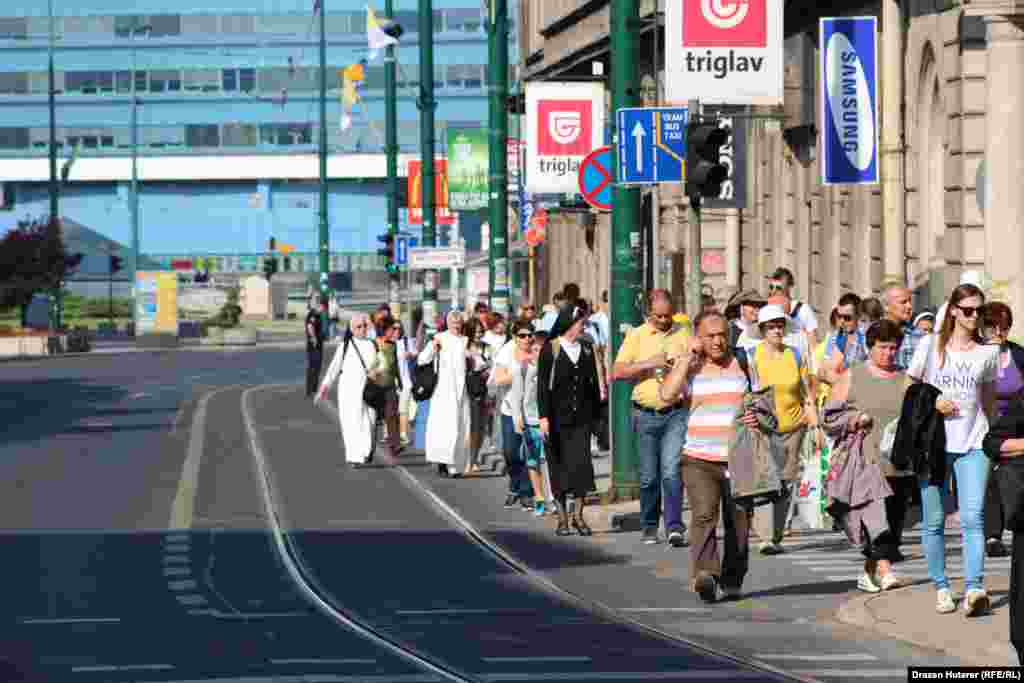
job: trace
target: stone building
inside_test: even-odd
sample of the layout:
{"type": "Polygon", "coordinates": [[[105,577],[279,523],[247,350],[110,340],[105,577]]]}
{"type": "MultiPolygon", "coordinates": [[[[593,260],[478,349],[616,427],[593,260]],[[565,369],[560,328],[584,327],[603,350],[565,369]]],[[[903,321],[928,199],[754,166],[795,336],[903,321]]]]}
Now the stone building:
{"type": "MultiPolygon", "coordinates": [[[[937,306],[966,269],[984,269],[993,281],[993,294],[1018,308],[1024,301],[1024,234],[1018,226],[1024,216],[1024,193],[1015,185],[1024,175],[1024,5],[1014,0],[833,2],[787,1],[785,5],[785,105],[779,108],[755,108],[747,130],[746,208],[704,212],[702,259],[705,280],[721,299],[738,287],[764,288],[764,278],[777,266],[787,266],[796,273],[798,295],[826,312],[845,290],[868,296],[889,281],[905,281],[914,289],[917,307],[937,306]],[[823,186],[818,161],[818,19],[823,16],[878,16],[881,184],[874,186],[823,186]]],[[[557,81],[590,77],[597,61],[611,74],[609,47],[610,3],[581,0],[531,0],[520,5],[522,79],[557,81]]],[[[578,215],[562,214],[549,220],[540,299],[566,281],[578,281],[590,296],[608,287],[609,277],[610,214],[601,214],[590,229],[578,215]]],[[[686,201],[678,186],[661,186],[654,199],[656,249],[648,282],[671,286],[682,299],[687,238],[686,201]]],[[[643,0],[641,6],[638,80],[646,106],[658,103],[654,67],[664,61],[664,17],[657,36],[655,0],[643,0]]]]}

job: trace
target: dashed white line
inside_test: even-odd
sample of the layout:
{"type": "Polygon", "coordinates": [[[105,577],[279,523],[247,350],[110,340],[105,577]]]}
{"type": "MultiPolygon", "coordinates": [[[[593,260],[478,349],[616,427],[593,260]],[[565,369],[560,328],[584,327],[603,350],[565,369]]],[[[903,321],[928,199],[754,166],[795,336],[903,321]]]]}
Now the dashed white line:
{"type": "Polygon", "coordinates": [[[769,653],[754,654],[754,659],[763,660],[790,660],[820,662],[858,662],[877,661],[878,657],[865,653],[827,654],[769,653]]]}
{"type": "Polygon", "coordinates": [[[163,570],[164,577],[187,576],[191,574],[191,569],[187,567],[168,567],[163,570]]]}
{"type": "Polygon", "coordinates": [[[65,618],[25,618],[19,619],[19,623],[26,625],[55,625],[70,624],[113,623],[120,623],[121,619],[117,617],[67,617],[65,618]]]}
{"type": "Polygon", "coordinates": [[[165,552],[173,554],[178,554],[187,553],[190,551],[190,547],[187,543],[185,544],[169,544],[165,545],[165,552]]]}
{"type": "Polygon", "coordinates": [[[683,613],[702,614],[712,612],[711,608],[687,607],[628,607],[626,608],[614,608],[616,611],[628,613],[683,613]]]}
{"type": "Polygon", "coordinates": [[[72,673],[113,672],[152,671],[164,671],[173,670],[175,667],[169,664],[139,664],[135,665],[98,665],[78,666],[72,667],[72,673]]]}
{"type": "Polygon", "coordinates": [[[185,555],[165,555],[163,558],[163,564],[189,564],[190,560],[189,556],[185,555]]]}
{"type": "Polygon", "coordinates": [[[172,590],[176,591],[189,590],[193,590],[197,588],[197,582],[194,580],[188,579],[190,580],[169,581],[167,585],[172,590]]]}

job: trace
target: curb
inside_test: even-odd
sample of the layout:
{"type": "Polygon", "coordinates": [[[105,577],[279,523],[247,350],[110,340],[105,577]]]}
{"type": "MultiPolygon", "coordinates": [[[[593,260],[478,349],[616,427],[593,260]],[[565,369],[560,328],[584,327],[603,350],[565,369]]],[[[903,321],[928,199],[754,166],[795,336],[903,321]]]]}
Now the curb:
{"type": "Polygon", "coordinates": [[[57,354],[0,356],[0,364],[5,363],[41,361],[47,361],[102,356],[114,356],[149,353],[184,352],[204,352],[230,350],[234,351],[249,350],[284,349],[299,349],[304,346],[304,342],[269,342],[252,345],[217,344],[211,345],[183,344],[172,348],[136,348],[116,350],[105,350],[101,349],[85,352],[68,352],[57,354]]]}
{"type": "MultiPolygon", "coordinates": [[[[942,644],[899,624],[876,618],[869,604],[873,601],[889,597],[884,594],[878,594],[853,597],[837,609],[835,617],[840,623],[873,631],[887,637],[963,660],[969,664],[977,666],[1019,666],[1016,651],[1008,642],[993,643],[982,652],[955,650],[947,645],[942,644]]],[[[920,590],[922,586],[912,586],[902,590],[920,590]]],[[[930,583],[924,588],[931,590],[930,583]]]]}

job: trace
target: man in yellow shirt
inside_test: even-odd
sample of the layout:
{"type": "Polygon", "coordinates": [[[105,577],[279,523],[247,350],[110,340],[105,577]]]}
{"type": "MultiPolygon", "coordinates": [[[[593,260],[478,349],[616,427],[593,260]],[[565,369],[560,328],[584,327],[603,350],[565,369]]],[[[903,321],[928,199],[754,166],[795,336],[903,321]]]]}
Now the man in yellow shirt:
{"type": "Polygon", "coordinates": [[[687,546],[686,527],[682,519],[683,488],[680,470],[680,458],[685,439],[688,411],[683,402],[667,403],[660,398],[658,388],[669,368],[670,359],[681,356],[686,348],[689,331],[674,321],[672,297],[666,289],[655,289],[649,293],[647,303],[647,321],[628,335],[620,349],[614,365],[612,380],[634,382],[632,427],[637,436],[637,447],[640,464],[640,497],[643,540],[648,544],[659,543],[658,529],[663,507],[665,527],[669,543],[675,548],[687,546]]]}

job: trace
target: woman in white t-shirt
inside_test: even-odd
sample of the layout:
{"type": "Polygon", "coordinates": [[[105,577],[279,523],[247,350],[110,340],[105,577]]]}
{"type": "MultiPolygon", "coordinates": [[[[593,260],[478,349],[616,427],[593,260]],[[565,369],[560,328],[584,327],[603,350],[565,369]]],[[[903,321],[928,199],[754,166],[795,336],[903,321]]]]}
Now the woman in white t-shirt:
{"type": "Polygon", "coordinates": [[[530,362],[532,354],[531,349],[533,333],[531,322],[518,320],[512,324],[513,341],[506,343],[498,352],[494,362],[494,383],[498,389],[499,410],[501,423],[503,453],[506,464],[506,472],[509,477],[509,488],[505,503],[505,508],[514,508],[517,504],[528,510],[533,510],[535,506],[533,490],[525,457],[522,451],[522,434],[517,433],[514,418],[516,411],[509,391],[515,376],[521,372],[524,364],[530,362]]]}
{"type": "MultiPolygon", "coordinates": [[[[954,290],[939,331],[919,343],[907,372],[912,381],[928,383],[942,391],[935,408],[945,417],[947,475],[955,473],[964,556],[965,592],[964,609],[966,617],[981,614],[990,609],[990,600],[984,588],[984,559],[983,506],[991,464],[982,449],[982,442],[995,415],[996,403],[995,381],[998,369],[998,347],[985,344],[980,335],[979,309],[984,305],[984,293],[974,285],[964,284],[954,290]]],[[[929,484],[928,473],[919,473],[919,486],[921,491],[923,526],[922,538],[929,574],[937,590],[937,611],[941,613],[956,611],[945,569],[944,518],[946,487],[929,484]]]]}

